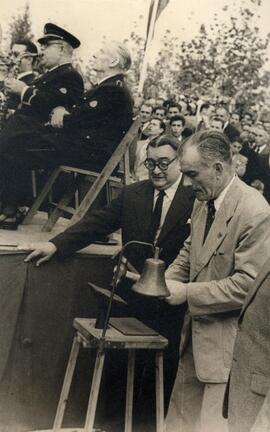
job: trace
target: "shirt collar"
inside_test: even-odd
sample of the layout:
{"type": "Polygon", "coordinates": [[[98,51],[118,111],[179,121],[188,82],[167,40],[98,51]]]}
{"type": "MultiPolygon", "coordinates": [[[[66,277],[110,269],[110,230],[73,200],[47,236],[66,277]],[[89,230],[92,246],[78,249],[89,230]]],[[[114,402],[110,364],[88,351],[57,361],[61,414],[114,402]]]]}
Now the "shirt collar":
{"type": "MultiPolygon", "coordinates": [[[[173,183],[170,187],[165,190],[164,189],[165,194],[169,199],[171,201],[173,200],[174,196],[182,178],[182,173],[180,173],[178,178],[175,183],[173,183]]],[[[155,199],[158,195],[160,191],[156,189],[155,189],[154,193],[154,197],[155,199]]]]}
{"type": "Polygon", "coordinates": [[[103,82],[109,79],[110,78],[114,77],[120,74],[118,73],[113,73],[109,75],[108,75],[100,80],[97,81],[97,85],[99,85],[103,82]]]}
{"type": "Polygon", "coordinates": [[[214,201],[215,210],[218,211],[224,199],[227,192],[235,178],[235,174],[228,184],[222,191],[219,195],[214,201]]]}
{"type": "Polygon", "coordinates": [[[49,72],[50,72],[56,69],[57,68],[58,68],[66,64],[71,64],[71,62],[66,62],[62,63],[51,68],[46,71],[49,72]]]}
{"type": "Polygon", "coordinates": [[[22,72],[17,75],[17,79],[21,80],[22,78],[28,75],[33,74],[33,71],[25,71],[27,72],[22,72]]]}

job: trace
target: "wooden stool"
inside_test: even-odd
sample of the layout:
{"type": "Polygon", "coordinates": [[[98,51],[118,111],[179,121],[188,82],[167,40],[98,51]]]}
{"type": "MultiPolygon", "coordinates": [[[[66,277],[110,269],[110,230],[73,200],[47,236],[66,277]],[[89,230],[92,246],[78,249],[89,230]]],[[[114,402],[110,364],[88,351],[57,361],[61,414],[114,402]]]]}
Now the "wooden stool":
{"type": "Polygon", "coordinates": [[[157,333],[134,318],[110,318],[109,326],[106,333],[105,348],[101,353],[98,349],[95,364],[86,417],[85,426],[83,429],[61,429],[63,419],[73,375],[81,345],[85,348],[96,348],[99,346],[102,330],[95,328],[96,319],[86,319],[76,318],[73,325],[77,331],[74,338],[62,389],[52,430],[54,432],[60,431],[81,432],[94,432],[93,428],[104,363],[106,353],[106,349],[128,349],[128,362],[125,419],[125,432],[132,432],[133,392],[134,386],[135,352],[138,349],[152,349],[156,350],[155,363],[156,361],[156,432],[164,432],[164,399],[163,376],[163,351],[168,343],[167,339],[157,333]]]}

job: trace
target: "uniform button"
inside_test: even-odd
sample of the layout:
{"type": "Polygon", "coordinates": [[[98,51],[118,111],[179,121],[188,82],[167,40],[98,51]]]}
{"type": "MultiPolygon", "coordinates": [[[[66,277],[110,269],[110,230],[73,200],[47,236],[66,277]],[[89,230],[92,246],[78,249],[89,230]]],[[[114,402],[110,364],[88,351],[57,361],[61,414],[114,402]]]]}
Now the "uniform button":
{"type": "Polygon", "coordinates": [[[76,104],[75,103],[72,107],[72,108],[76,108],[76,104]]]}
{"type": "Polygon", "coordinates": [[[86,100],[88,98],[84,97],[83,96],[83,100],[86,100]]]}
{"type": "Polygon", "coordinates": [[[32,347],[33,344],[32,339],[28,338],[24,338],[22,341],[22,345],[24,348],[28,348],[32,347]]]}
{"type": "Polygon", "coordinates": [[[89,141],[90,137],[91,136],[86,136],[86,140],[87,138],[89,141]]]}

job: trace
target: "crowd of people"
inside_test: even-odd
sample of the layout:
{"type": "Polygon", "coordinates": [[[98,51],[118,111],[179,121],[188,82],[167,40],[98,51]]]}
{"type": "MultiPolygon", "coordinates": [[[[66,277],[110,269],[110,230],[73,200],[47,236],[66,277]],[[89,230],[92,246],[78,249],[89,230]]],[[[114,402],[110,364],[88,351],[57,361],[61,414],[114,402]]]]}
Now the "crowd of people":
{"type": "MultiPolygon", "coordinates": [[[[32,251],[25,261],[35,260],[37,266],[53,258],[63,258],[121,228],[122,244],[132,240],[152,243],[159,247],[166,266],[166,281],[171,295],[166,299],[143,298],[130,290],[130,281],[123,280],[117,289],[127,301],[134,315],[168,338],[169,344],[165,354],[165,403],[167,432],[266,432],[270,427],[269,405],[270,393],[270,375],[266,365],[269,361],[269,303],[270,197],[270,111],[240,113],[220,101],[192,99],[182,95],[176,95],[174,101],[161,98],[143,100],[142,95],[134,94],[134,106],[130,90],[126,86],[124,77],[131,64],[130,54],[124,45],[114,42],[107,43],[95,54],[93,67],[98,83],[85,93],[81,76],[72,65],[72,53],[81,43],[75,36],[54,24],[47,23],[39,42],[42,48],[42,64],[48,70],[37,76],[34,70],[37,54],[34,44],[19,40],[12,48],[14,62],[21,67],[17,77],[7,76],[3,84],[6,111],[0,136],[1,213],[0,228],[16,229],[20,220],[18,208],[23,202],[24,184],[28,169],[37,164],[44,168],[66,163],[101,171],[135,118],[140,118],[139,132],[129,147],[131,184],[124,186],[118,197],[105,207],[88,212],[81,220],[48,242],[22,246],[32,251]],[[256,335],[256,344],[252,338],[253,331],[256,335]],[[239,392],[243,386],[245,395],[239,392]]],[[[140,273],[150,252],[135,246],[126,251],[126,259],[140,273]]]]}
{"type": "Polygon", "coordinates": [[[228,106],[218,103],[199,101],[190,104],[187,99],[177,103],[173,100],[155,99],[144,100],[140,98],[139,103],[136,107],[136,113],[141,119],[140,134],[137,141],[131,148],[131,168],[132,176],[135,181],[147,179],[147,171],[141,168],[145,155],[145,150],[148,142],[163,133],[172,135],[178,139],[180,143],[194,133],[206,129],[213,129],[221,131],[230,139],[234,167],[237,175],[245,182],[260,191],[269,202],[270,198],[269,160],[270,148],[270,111],[266,111],[266,106],[259,112],[245,112],[241,114],[236,111],[229,112],[228,106]],[[153,128],[153,122],[157,124],[159,120],[159,128],[153,128]]]}

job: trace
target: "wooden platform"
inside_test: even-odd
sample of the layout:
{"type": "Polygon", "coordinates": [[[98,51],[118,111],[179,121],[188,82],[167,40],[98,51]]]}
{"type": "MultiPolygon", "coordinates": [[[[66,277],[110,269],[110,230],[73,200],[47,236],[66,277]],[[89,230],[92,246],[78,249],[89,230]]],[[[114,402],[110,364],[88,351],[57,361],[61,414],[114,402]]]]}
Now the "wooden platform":
{"type": "MultiPolygon", "coordinates": [[[[20,225],[16,231],[0,229],[0,254],[15,253],[20,253],[20,250],[16,247],[20,247],[25,244],[48,241],[52,238],[66,229],[69,223],[68,219],[62,218],[59,219],[51,232],[41,232],[41,228],[44,224],[47,218],[47,213],[43,212],[38,212],[33,219],[33,223],[26,225],[20,225]]],[[[80,254],[109,256],[115,254],[121,246],[120,234],[114,234],[113,238],[117,243],[117,245],[104,245],[94,244],[85,248],[78,252],[80,254]]]]}

